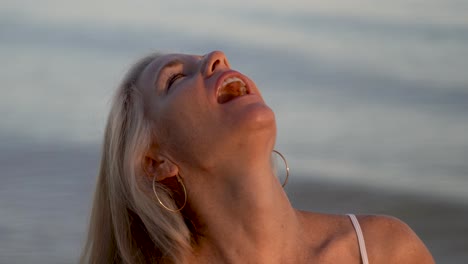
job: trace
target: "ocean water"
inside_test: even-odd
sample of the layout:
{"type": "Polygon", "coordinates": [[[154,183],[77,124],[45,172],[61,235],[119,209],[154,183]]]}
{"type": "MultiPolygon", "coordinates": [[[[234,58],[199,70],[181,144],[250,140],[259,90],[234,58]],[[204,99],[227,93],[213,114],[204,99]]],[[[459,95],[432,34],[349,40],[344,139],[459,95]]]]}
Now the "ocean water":
{"type": "MultiPolygon", "coordinates": [[[[63,217],[83,228],[92,187],[104,124],[113,91],[130,64],[138,58],[154,50],[204,54],[213,50],[224,50],[233,67],[253,79],[276,114],[278,129],[277,148],[288,158],[293,176],[343,182],[395,191],[419,194],[468,204],[468,25],[468,3],[454,0],[414,2],[402,1],[302,1],[284,2],[259,1],[255,4],[245,1],[226,3],[215,1],[180,2],[134,1],[130,4],[116,1],[47,1],[36,2],[22,1],[3,1],[0,5],[0,58],[2,62],[0,108],[2,114],[0,126],[0,180],[0,234],[10,239],[0,239],[0,262],[21,263],[35,260],[34,256],[25,255],[17,260],[18,248],[36,248],[42,239],[62,234],[45,228],[32,239],[20,236],[28,232],[23,228],[34,219],[35,229],[56,220],[55,228],[69,228],[63,224],[63,217]],[[77,207],[83,211],[70,213],[69,204],[59,203],[48,209],[46,205],[50,200],[73,199],[78,196],[77,207]]],[[[44,250],[63,250],[62,258],[53,259],[57,263],[69,262],[76,253],[69,244],[43,244],[44,250]]],[[[70,234],[70,242],[84,230],[78,228],[70,234]]]]}

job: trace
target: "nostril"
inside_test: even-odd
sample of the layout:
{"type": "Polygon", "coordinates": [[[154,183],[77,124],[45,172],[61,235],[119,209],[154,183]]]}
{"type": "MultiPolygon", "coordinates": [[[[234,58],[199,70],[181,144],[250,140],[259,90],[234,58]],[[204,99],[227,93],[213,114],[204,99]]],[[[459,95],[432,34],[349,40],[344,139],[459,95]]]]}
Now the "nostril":
{"type": "Polygon", "coordinates": [[[218,65],[219,65],[220,61],[219,59],[218,59],[214,61],[212,65],[211,71],[213,72],[218,65]]]}

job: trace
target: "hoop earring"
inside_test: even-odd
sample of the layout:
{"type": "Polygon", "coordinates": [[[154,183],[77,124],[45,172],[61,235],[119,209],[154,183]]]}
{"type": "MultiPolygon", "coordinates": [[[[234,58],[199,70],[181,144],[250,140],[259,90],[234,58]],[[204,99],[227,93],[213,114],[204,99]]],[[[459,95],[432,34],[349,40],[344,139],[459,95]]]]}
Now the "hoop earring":
{"type": "Polygon", "coordinates": [[[185,206],[187,201],[187,194],[185,186],[182,180],[177,173],[176,178],[177,176],[177,181],[182,185],[184,192],[184,197],[185,195],[184,202],[184,203],[180,208],[176,209],[172,209],[163,204],[163,203],[160,199],[156,191],[155,185],[155,181],[156,177],[153,177],[152,185],[153,191],[160,205],[167,210],[171,212],[178,212],[182,210],[185,206]]]}
{"type": "Polygon", "coordinates": [[[289,174],[289,167],[286,159],[279,151],[275,150],[273,150],[273,152],[279,155],[284,162],[286,167],[286,178],[282,184],[282,187],[286,186],[287,182],[288,182],[289,174]]]}

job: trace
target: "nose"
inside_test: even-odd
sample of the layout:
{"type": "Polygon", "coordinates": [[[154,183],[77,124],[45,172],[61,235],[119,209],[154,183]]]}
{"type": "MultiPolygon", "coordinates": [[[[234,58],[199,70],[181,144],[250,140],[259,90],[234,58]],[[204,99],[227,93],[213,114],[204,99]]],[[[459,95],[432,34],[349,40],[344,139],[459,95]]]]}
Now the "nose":
{"type": "Polygon", "coordinates": [[[220,51],[214,51],[204,56],[205,57],[203,63],[202,70],[205,77],[210,77],[216,70],[224,68],[230,68],[229,62],[228,61],[224,53],[220,51]]]}

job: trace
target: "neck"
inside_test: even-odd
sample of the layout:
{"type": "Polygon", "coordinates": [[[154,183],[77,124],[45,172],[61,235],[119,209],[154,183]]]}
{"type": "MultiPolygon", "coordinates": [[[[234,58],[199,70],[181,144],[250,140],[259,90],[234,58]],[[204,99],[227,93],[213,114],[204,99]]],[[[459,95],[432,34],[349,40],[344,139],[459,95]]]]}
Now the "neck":
{"type": "Polygon", "coordinates": [[[226,166],[222,166],[202,175],[192,175],[186,184],[190,185],[189,198],[190,205],[184,213],[193,223],[196,230],[196,244],[194,257],[198,263],[202,259],[209,259],[227,263],[248,263],[254,261],[264,263],[275,263],[275,261],[286,261],[282,254],[287,251],[289,256],[298,256],[292,252],[298,251],[302,229],[300,215],[291,205],[279,182],[273,172],[269,154],[263,155],[264,159],[260,160],[258,155],[252,155],[257,158],[252,162],[248,162],[249,157],[245,158],[244,162],[228,162],[226,166]]]}

